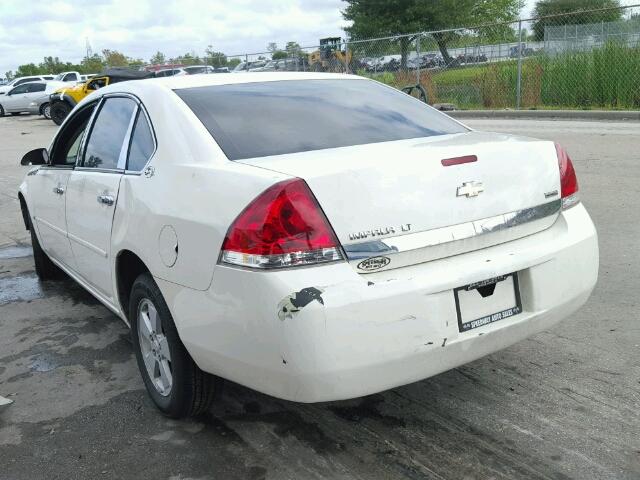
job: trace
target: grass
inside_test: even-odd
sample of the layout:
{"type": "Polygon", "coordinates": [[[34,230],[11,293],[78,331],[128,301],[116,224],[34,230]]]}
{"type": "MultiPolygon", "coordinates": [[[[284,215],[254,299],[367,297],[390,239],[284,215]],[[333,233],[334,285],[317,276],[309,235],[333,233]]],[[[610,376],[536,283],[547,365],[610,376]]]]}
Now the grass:
{"type": "MultiPolygon", "coordinates": [[[[521,104],[522,108],[614,109],[621,110],[640,109],[640,47],[631,47],[615,43],[610,43],[602,47],[584,52],[569,52],[554,56],[542,55],[523,60],[521,104]]],[[[429,92],[429,103],[454,103],[459,108],[514,108],[516,103],[517,61],[510,60],[501,62],[437,71],[422,71],[420,83],[429,92]]],[[[386,72],[373,75],[367,74],[375,79],[398,88],[415,83],[415,72],[397,73],[386,72]]]]}

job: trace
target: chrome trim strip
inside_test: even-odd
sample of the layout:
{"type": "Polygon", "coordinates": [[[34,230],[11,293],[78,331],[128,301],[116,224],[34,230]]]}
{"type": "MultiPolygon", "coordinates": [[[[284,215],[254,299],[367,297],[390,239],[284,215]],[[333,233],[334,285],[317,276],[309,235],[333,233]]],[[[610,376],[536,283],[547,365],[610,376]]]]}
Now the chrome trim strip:
{"type": "Polygon", "coordinates": [[[68,238],[73,241],[82,246],[105,258],[109,257],[107,252],[92,244],[70,233],[67,233],[68,238]]]}
{"type": "Polygon", "coordinates": [[[370,241],[343,245],[348,260],[359,260],[382,255],[386,256],[395,254],[467,239],[511,228],[560,213],[562,203],[560,199],[533,207],[468,222],[440,228],[370,241]]]}
{"type": "Polygon", "coordinates": [[[34,216],[34,218],[38,224],[41,224],[60,234],[65,237],[67,237],[67,232],[56,226],[48,222],[42,218],[37,216],[34,216]]]}

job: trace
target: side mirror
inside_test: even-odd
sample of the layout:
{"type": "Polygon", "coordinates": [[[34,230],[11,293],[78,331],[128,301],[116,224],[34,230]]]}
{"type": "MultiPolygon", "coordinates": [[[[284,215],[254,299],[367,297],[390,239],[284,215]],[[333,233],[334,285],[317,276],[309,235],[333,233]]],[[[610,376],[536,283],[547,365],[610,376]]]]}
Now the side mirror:
{"type": "Polygon", "coordinates": [[[47,164],[49,159],[47,150],[44,148],[39,148],[30,151],[23,156],[20,163],[24,166],[33,165],[43,165],[47,164]]]}

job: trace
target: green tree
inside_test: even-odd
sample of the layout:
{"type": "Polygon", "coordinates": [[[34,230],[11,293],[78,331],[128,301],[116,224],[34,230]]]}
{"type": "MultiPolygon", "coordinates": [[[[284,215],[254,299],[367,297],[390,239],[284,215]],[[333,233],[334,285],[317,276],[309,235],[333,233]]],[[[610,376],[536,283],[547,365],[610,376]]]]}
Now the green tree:
{"type": "Polygon", "coordinates": [[[48,56],[44,58],[43,62],[39,65],[41,72],[46,73],[57,74],[62,72],[71,70],[72,65],[68,62],[63,62],[57,57],[48,56]]]}
{"type": "Polygon", "coordinates": [[[127,62],[129,67],[137,69],[145,65],[145,63],[143,59],[139,58],[135,58],[127,57],[127,62]]]}
{"type": "Polygon", "coordinates": [[[186,65],[197,65],[203,63],[200,57],[193,52],[191,53],[186,53],[183,55],[170,59],[171,62],[174,63],[186,65]]]}
{"type": "MultiPolygon", "coordinates": [[[[342,14],[345,20],[352,22],[352,26],[345,28],[353,40],[407,34],[425,31],[436,31],[446,29],[479,25],[485,23],[511,21],[516,19],[520,8],[521,0],[352,0],[343,0],[347,5],[342,14]]],[[[450,64],[451,59],[446,45],[456,38],[456,33],[441,32],[432,34],[445,61],[450,64]]],[[[414,37],[406,36],[399,39],[401,55],[401,66],[405,69],[407,56],[414,37]]]]}
{"type": "Polygon", "coordinates": [[[275,60],[284,59],[288,58],[288,54],[286,51],[282,50],[277,50],[273,52],[272,52],[271,56],[272,60],[275,60]]]}
{"type": "Polygon", "coordinates": [[[122,53],[116,50],[104,49],[102,53],[104,60],[105,65],[109,67],[127,67],[129,64],[127,57],[122,53]]]}
{"type": "Polygon", "coordinates": [[[285,47],[285,50],[290,57],[299,57],[303,55],[303,52],[301,47],[298,42],[292,41],[288,41],[285,47]]]}
{"type": "Polygon", "coordinates": [[[222,52],[215,51],[212,45],[208,45],[208,46],[205,50],[205,63],[212,66],[216,68],[227,66],[227,59],[226,55],[222,52]]]}
{"type": "Polygon", "coordinates": [[[158,51],[150,58],[149,63],[153,65],[161,65],[166,63],[166,58],[163,52],[158,51]]]}
{"type": "Polygon", "coordinates": [[[539,41],[544,40],[544,35],[545,27],[550,26],[585,24],[616,21],[622,19],[622,12],[619,0],[538,0],[534,9],[534,17],[545,17],[534,22],[533,28],[535,39],[539,41]],[[601,11],[589,12],[589,10],[597,10],[599,9],[610,9],[601,11]],[[561,15],[570,13],[570,15],[561,15]]]}
{"type": "Polygon", "coordinates": [[[82,61],[80,67],[80,72],[87,74],[96,74],[102,71],[105,65],[105,64],[101,56],[97,54],[93,54],[93,55],[89,57],[85,57],[82,61]]]}
{"type": "Polygon", "coordinates": [[[33,63],[21,65],[17,68],[15,75],[17,77],[40,75],[49,72],[43,72],[41,68],[33,63]]]}

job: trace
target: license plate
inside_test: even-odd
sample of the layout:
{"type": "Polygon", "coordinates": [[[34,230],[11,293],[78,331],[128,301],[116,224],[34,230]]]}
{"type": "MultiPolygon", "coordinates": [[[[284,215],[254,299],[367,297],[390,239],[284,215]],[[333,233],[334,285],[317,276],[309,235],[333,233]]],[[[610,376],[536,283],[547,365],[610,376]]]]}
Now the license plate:
{"type": "Polygon", "coordinates": [[[522,309],[517,273],[511,273],[454,289],[454,294],[458,321],[459,331],[464,332],[508,318],[521,313],[522,309]]]}

